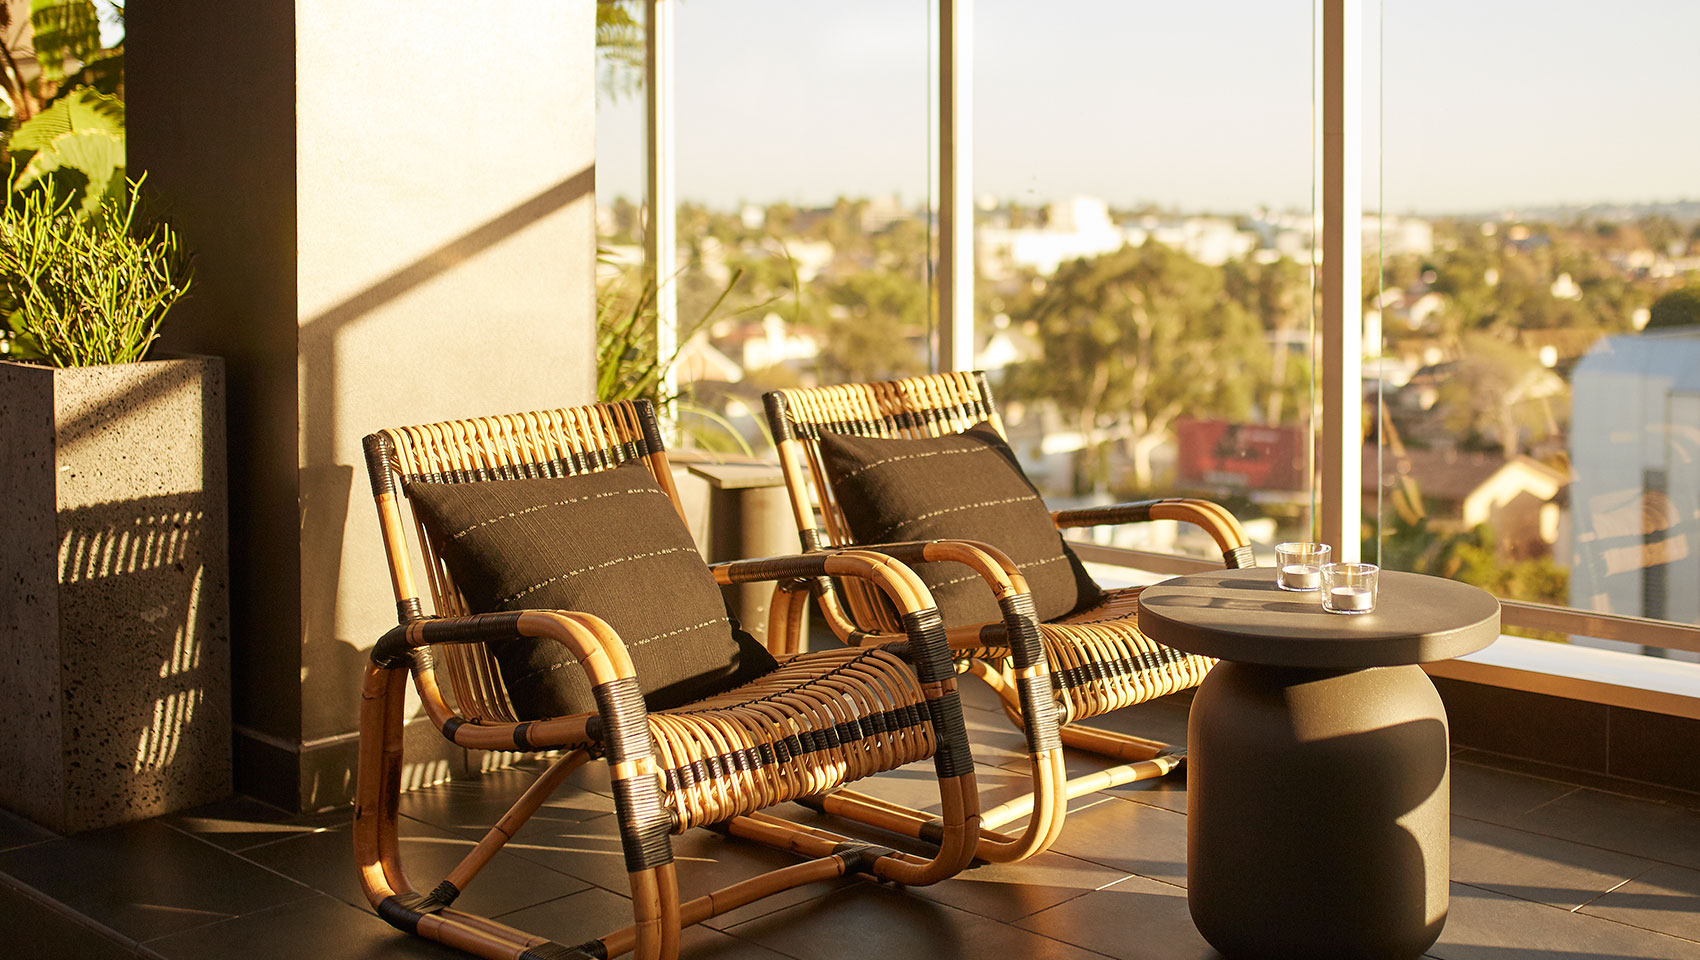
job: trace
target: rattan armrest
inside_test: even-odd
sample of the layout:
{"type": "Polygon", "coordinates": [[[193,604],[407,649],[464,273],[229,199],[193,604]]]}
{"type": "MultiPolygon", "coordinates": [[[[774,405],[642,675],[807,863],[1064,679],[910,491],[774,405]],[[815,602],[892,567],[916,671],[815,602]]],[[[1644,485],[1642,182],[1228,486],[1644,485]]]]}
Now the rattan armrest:
{"type": "Polygon", "coordinates": [[[1237,519],[1225,508],[1210,501],[1186,498],[1165,498],[1051,512],[1058,529],[1161,520],[1172,520],[1196,524],[1210,534],[1222,551],[1224,562],[1229,569],[1251,567],[1255,563],[1247,535],[1237,519]]]}
{"type": "MultiPolygon", "coordinates": [[[[765,580],[802,579],[859,574],[854,570],[834,569],[833,558],[880,556],[914,578],[908,566],[915,563],[954,562],[965,564],[982,577],[995,594],[1004,620],[981,631],[983,635],[996,634],[997,641],[1009,647],[1021,679],[1022,697],[1035,703],[1050,703],[1054,698],[1035,608],[1027,585],[1018,568],[1003,552],[988,544],[963,539],[901,542],[818,551],[794,556],[735,561],[712,565],[718,581],[726,584],[765,580]]],[[[859,645],[893,642],[912,644],[917,629],[916,612],[901,608],[907,635],[875,635],[853,630],[851,641],[859,645]]],[[[1035,731],[1036,743],[1049,745],[1055,735],[1054,720],[1047,716],[1035,731]]],[[[959,643],[946,637],[947,646],[968,648],[979,644],[977,640],[965,638],[959,643]]],[[[938,623],[929,594],[921,587],[929,608],[920,614],[938,623]]]]}
{"type": "Polygon", "coordinates": [[[563,644],[585,668],[594,684],[606,680],[635,678],[634,667],[621,639],[604,621],[590,614],[551,610],[523,610],[450,617],[423,618],[403,623],[386,632],[373,647],[370,654],[373,665],[390,670],[410,664],[413,650],[427,645],[493,642],[524,637],[551,639],[563,644]]]}
{"type": "Polygon", "coordinates": [[[510,748],[524,750],[560,745],[586,737],[600,742],[615,773],[615,789],[642,793],[636,804],[642,820],[638,831],[645,854],[660,857],[668,849],[665,840],[671,824],[662,808],[644,698],[631,660],[621,640],[605,622],[590,614],[551,610],[526,610],[413,620],[390,629],[372,649],[370,675],[383,674],[415,664],[415,651],[430,645],[489,642],[530,636],[560,642],[583,666],[597,704],[597,713],[519,723],[473,725],[448,712],[440,697],[421,694],[430,717],[448,739],[460,745],[486,749],[510,748]],[[505,745],[486,742],[491,734],[509,738],[505,745]]]}

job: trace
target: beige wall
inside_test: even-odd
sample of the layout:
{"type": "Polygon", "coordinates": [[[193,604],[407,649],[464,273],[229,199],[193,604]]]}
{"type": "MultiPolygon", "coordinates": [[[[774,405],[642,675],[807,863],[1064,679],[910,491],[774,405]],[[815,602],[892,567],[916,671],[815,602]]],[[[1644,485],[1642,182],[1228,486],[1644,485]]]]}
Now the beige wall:
{"type": "MultiPolygon", "coordinates": [[[[186,241],[198,252],[199,288],[170,333],[170,346],[224,355],[230,360],[234,660],[239,787],[282,803],[292,791],[309,807],[340,801],[346,789],[363,649],[396,620],[361,455],[361,436],[384,426],[590,400],[594,361],[594,33],[592,0],[522,0],[474,6],[442,0],[259,0],[245,3],[175,0],[130,9],[127,44],[132,161],[168,201],[186,241]]],[[[441,741],[438,770],[453,770],[460,759],[441,741]]]]}

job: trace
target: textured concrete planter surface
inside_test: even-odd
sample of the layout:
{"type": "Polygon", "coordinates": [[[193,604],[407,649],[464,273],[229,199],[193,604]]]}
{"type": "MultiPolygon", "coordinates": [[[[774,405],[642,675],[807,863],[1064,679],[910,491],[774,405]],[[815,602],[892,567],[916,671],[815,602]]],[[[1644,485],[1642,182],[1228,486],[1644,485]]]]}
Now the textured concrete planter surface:
{"type": "Polygon", "coordinates": [[[226,796],[231,789],[224,375],[219,359],[190,356],[121,365],[57,369],[0,361],[0,581],[0,662],[8,687],[0,703],[0,726],[8,740],[0,804],[58,831],[74,832],[157,815],[226,796]]]}

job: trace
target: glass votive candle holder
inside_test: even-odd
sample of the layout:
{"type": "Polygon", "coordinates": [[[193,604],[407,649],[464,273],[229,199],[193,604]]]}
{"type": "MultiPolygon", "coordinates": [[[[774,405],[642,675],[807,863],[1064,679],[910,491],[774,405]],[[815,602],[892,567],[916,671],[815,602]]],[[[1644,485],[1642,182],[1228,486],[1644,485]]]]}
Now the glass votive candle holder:
{"type": "Polygon", "coordinates": [[[1377,598],[1379,566],[1367,563],[1329,563],[1322,568],[1323,606],[1327,612],[1342,614],[1364,614],[1374,611],[1377,598]]]}
{"type": "Polygon", "coordinates": [[[1277,571],[1276,585],[1283,590],[1302,592],[1318,590],[1322,584],[1321,570],[1329,561],[1331,549],[1327,544],[1304,542],[1287,542],[1276,545],[1277,571]]]}

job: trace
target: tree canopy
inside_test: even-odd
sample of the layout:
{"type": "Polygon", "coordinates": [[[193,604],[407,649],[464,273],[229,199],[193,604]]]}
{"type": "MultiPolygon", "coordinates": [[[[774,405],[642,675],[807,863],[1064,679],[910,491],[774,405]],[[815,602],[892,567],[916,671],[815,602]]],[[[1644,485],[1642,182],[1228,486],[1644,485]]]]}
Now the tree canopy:
{"type": "Polygon", "coordinates": [[[1650,330],[1685,326],[1700,325],[1700,286],[1692,286],[1665,293],[1651,305],[1649,320],[1645,329],[1650,330]]]}
{"type": "Polygon", "coordinates": [[[1261,323],[1245,306],[1226,295],[1223,273],[1165,245],[1149,242],[1090,260],[1079,260],[1061,267],[1051,281],[1011,312],[1036,324],[1042,356],[1015,369],[1008,391],[1015,397],[1052,400],[1087,441],[1087,456],[1074,481],[1078,493],[1108,482],[1102,449],[1120,436],[1111,431],[1125,429],[1137,488],[1148,489],[1153,483],[1151,455],[1166,438],[1174,421],[1183,415],[1246,418],[1271,367],[1261,323]]]}

